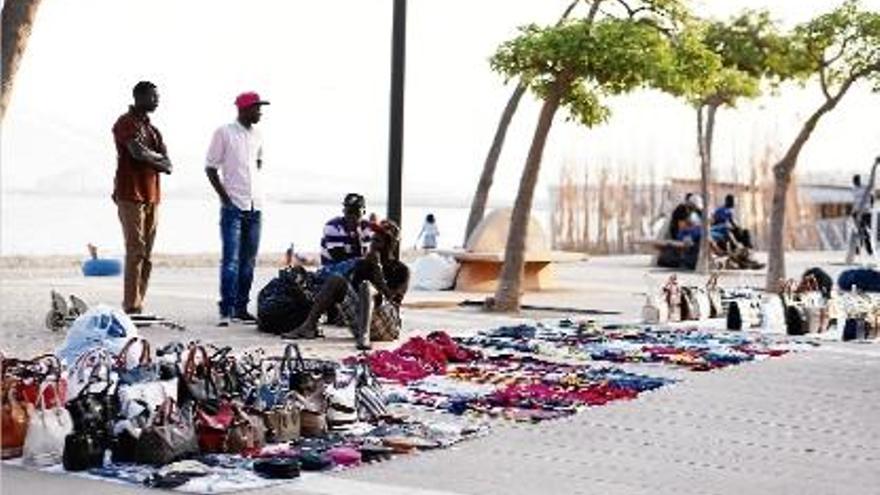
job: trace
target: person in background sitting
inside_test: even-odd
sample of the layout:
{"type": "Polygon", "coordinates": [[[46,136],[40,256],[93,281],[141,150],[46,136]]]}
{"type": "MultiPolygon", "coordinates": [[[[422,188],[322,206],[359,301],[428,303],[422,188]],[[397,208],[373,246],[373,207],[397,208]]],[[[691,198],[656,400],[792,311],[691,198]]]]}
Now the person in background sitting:
{"type": "Polygon", "coordinates": [[[713,237],[715,239],[717,231],[719,239],[727,239],[729,235],[738,243],[744,247],[749,249],[753,249],[750,232],[739,225],[736,219],[735,204],[735,198],[731,193],[725,196],[724,205],[716,209],[712,215],[713,237]]]}
{"type": "Polygon", "coordinates": [[[436,220],[434,214],[428,214],[425,219],[425,221],[419,234],[416,240],[416,245],[421,238],[422,242],[422,249],[427,250],[437,249],[437,239],[440,235],[436,224],[436,220]]]}

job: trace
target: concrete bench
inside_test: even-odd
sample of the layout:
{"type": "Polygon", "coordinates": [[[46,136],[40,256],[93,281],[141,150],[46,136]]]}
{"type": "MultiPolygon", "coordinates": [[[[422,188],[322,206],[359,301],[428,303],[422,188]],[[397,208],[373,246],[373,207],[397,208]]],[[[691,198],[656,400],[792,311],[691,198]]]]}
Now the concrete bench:
{"type": "MultiPolygon", "coordinates": [[[[504,254],[510,222],[511,208],[496,210],[487,215],[474,231],[468,240],[464,249],[456,250],[442,250],[437,253],[453,257],[461,266],[456,280],[455,289],[460,291],[475,292],[493,292],[497,286],[504,260],[504,254]]],[[[584,254],[553,251],[549,250],[543,228],[533,217],[529,225],[526,243],[523,290],[532,291],[547,289],[553,286],[555,277],[553,267],[553,263],[582,261],[587,258],[584,254]]]]}

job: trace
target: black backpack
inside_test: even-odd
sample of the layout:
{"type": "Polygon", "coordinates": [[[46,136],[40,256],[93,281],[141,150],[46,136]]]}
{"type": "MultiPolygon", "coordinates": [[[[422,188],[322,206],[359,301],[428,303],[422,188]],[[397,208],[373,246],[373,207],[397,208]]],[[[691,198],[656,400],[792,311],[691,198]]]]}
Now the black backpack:
{"type": "Polygon", "coordinates": [[[279,275],[261,289],[258,295],[257,304],[258,330],[269,333],[278,334],[290,331],[296,328],[305,321],[309,312],[314,304],[313,296],[316,292],[314,288],[314,275],[300,267],[288,267],[279,271],[279,275]]]}

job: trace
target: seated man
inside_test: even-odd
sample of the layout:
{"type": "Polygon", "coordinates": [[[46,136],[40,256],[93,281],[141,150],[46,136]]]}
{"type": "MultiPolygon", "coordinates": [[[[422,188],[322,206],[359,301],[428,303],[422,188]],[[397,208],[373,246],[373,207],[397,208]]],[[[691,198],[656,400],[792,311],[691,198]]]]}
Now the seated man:
{"type": "Polygon", "coordinates": [[[345,196],[343,203],[343,216],[334,217],[325,224],[321,244],[321,265],[332,273],[343,273],[350,268],[354,260],[361,258],[366,253],[372,234],[369,222],[363,218],[365,211],[365,201],[362,195],[355,193],[350,193],[345,196]],[[337,267],[341,263],[345,264],[337,267]]]}
{"type": "MultiPolygon", "coordinates": [[[[716,229],[719,232],[718,237],[725,240],[730,236],[738,244],[749,249],[753,248],[749,231],[740,227],[736,221],[735,204],[735,200],[733,195],[729,194],[725,197],[724,205],[716,209],[712,216],[712,223],[713,233],[716,229]]],[[[736,246],[730,247],[725,246],[726,251],[734,251],[736,246]]]]}
{"type": "Polygon", "coordinates": [[[318,323],[320,316],[336,309],[338,323],[350,328],[355,338],[358,350],[370,349],[370,340],[395,340],[399,334],[401,326],[399,307],[408,288],[409,269],[397,259],[399,246],[399,229],[393,222],[385,221],[371,228],[373,235],[369,250],[363,258],[356,260],[346,275],[330,274],[322,283],[306,319],[298,328],[281,335],[285,339],[314,338],[319,335],[318,323]]]}
{"type": "Polygon", "coordinates": [[[671,215],[669,226],[669,238],[677,240],[679,239],[679,231],[686,226],[694,209],[692,201],[693,193],[687,193],[683,202],[676,206],[671,215]]]}

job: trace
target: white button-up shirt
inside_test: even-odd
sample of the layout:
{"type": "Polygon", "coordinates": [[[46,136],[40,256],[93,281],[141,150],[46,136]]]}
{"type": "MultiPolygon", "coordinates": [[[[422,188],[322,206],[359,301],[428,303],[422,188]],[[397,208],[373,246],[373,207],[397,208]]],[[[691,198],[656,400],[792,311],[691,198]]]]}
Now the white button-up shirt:
{"type": "Polygon", "coordinates": [[[207,155],[206,168],[219,170],[220,180],[232,203],[238,208],[244,210],[261,210],[263,201],[260,181],[261,171],[257,165],[262,158],[262,139],[259,131],[252,127],[248,129],[236,121],[218,128],[214,134],[207,155]]]}

